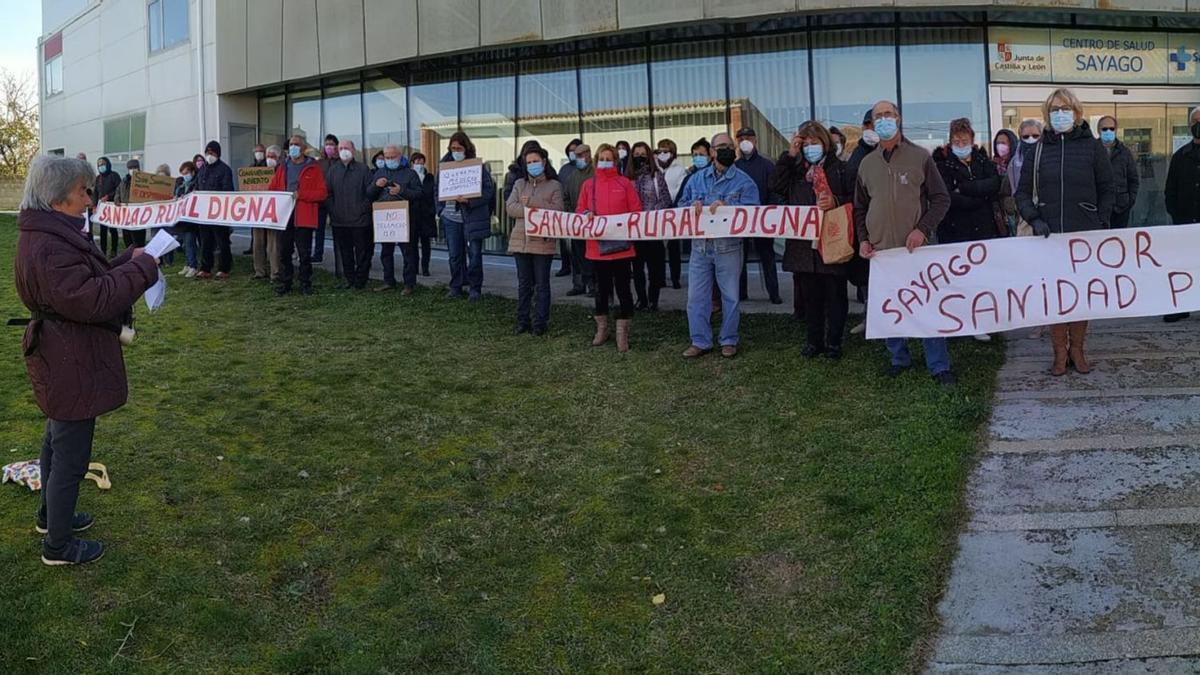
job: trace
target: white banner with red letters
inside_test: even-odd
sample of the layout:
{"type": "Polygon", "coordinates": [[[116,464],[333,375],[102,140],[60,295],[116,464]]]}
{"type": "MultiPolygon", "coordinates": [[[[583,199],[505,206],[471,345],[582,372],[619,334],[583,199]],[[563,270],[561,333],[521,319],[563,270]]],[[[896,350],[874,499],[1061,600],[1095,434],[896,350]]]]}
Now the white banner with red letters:
{"type": "Polygon", "coordinates": [[[1020,328],[1088,320],[1153,316],[1200,310],[1200,224],[1133,229],[1103,230],[1035,237],[1019,237],[977,242],[920,247],[911,253],[902,248],[878,252],[871,260],[867,329],[867,338],[968,336],[1020,328]]]}
{"type": "Polygon", "coordinates": [[[259,191],[255,192],[194,192],[171,201],[118,205],[111,202],[100,202],[91,218],[94,224],[124,230],[140,230],[169,227],[181,221],[206,225],[285,230],[294,206],[293,193],[259,191]]]}
{"type": "Polygon", "coordinates": [[[740,237],[767,237],[815,241],[819,235],[822,213],[817,206],[768,205],[764,206],[720,206],[714,212],[706,206],[698,212],[692,207],[636,212],[606,216],[587,215],[529,207],[525,209],[526,234],[546,238],[648,241],[653,240],[740,237]]]}

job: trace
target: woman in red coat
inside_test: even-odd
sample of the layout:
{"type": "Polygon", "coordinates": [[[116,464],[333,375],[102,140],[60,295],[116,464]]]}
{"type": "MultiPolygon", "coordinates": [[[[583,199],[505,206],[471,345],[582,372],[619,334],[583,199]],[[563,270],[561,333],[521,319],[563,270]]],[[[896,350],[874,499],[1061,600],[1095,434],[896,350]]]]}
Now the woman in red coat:
{"type": "Polygon", "coordinates": [[[17,292],[32,315],[22,343],[27,369],[37,403],[47,418],[40,461],[43,484],[41,506],[37,515],[37,530],[43,534],[42,561],[48,565],[71,565],[95,561],[104,553],[102,543],[74,538],[74,533],[87,529],[94,522],[89,514],[74,512],[80,486],[89,464],[96,418],[123,405],[127,399],[127,383],[119,336],[135,300],[159,279],[157,261],[140,248],[130,248],[110,262],[82,230],[84,212],[91,203],[87,192],[94,176],[91,166],[83,160],[41,156],[34,160],[28,173],[17,223],[19,232],[14,267],[17,292]]]}
{"type": "MultiPolygon", "coordinates": [[[[619,302],[616,325],[618,351],[627,352],[630,322],[634,307],[630,284],[632,273],[631,262],[637,253],[630,242],[605,242],[603,246],[599,240],[588,240],[586,244],[586,258],[593,262],[596,286],[595,315],[597,330],[592,345],[601,347],[608,339],[608,314],[611,294],[614,284],[619,302]]],[[[636,188],[630,180],[619,173],[616,167],[617,153],[611,145],[601,144],[597,150],[595,176],[582,184],[577,202],[577,213],[604,216],[640,211],[642,207],[636,188]]]]}

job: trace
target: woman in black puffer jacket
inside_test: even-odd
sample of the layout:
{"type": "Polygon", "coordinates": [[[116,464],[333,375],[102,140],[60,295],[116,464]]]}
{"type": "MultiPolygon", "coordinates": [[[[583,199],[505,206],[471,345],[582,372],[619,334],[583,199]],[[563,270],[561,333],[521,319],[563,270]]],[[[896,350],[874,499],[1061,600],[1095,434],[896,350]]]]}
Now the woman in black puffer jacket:
{"type": "Polygon", "coordinates": [[[943,244],[976,241],[994,238],[999,234],[994,206],[999,197],[1001,179],[993,163],[982,148],[975,145],[975,134],[967,118],[952,120],[950,127],[950,143],[935,150],[932,156],[951,196],[951,207],[938,228],[938,242],[943,244]]]}
{"type": "MultiPolygon", "coordinates": [[[[1083,116],[1082,103],[1069,89],[1057,89],[1043,104],[1043,114],[1050,122],[1039,143],[1028,155],[1022,169],[1016,199],[1022,217],[1031,224],[1035,234],[1047,237],[1052,233],[1066,233],[1108,228],[1115,200],[1111,164],[1102,143],[1093,136],[1083,116]]],[[[1069,363],[1082,375],[1091,371],[1083,352],[1087,321],[1052,326],[1054,361],[1051,371],[1056,376],[1066,374],[1069,363]]]]}

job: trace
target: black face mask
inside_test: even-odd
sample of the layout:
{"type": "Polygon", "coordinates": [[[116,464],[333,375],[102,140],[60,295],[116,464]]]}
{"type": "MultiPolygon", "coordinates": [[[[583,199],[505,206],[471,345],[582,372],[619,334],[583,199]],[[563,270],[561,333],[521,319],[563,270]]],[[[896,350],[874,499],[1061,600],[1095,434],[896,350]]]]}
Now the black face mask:
{"type": "Polygon", "coordinates": [[[646,168],[648,165],[648,158],[641,156],[635,156],[633,159],[633,165],[634,169],[639,171],[646,168]]]}
{"type": "Polygon", "coordinates": [[[1200,122],[1195,122],[1190,128],[1193,138],[1200,139],[1200,122]]]}
{"type": "Polygon", "coordinates": [[[724,167],[728,167],[734,164],[736,156],[734,149],[725,147],[724,147],[717,150],[716,161],[724,167]]]}

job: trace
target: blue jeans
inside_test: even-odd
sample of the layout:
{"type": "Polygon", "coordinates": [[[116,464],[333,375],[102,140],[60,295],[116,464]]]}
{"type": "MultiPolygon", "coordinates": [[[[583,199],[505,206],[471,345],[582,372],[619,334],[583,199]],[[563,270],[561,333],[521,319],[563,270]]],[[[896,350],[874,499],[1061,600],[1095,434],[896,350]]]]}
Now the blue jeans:
{"type": "Polygon", "coordinates": [[[403,266],[402,275],[404,286],[411,288],[416,286],[417,268],[416,257],[417,253],[416,244],[410,243],[381,243],[380,259],[385,286],[396,286],[395,265],[394,257],[397,246],[401,250],[403,266]]]}
{"type": "Polygon", "coordinates": [[[186,231],[182,233],[183,242],[182,242],[185,254],[186,266],[196,269],[199,269],[199,254],[197,233],[192,231],[186,231]]]}
{"type": "MultiPolygon", "coordinates": [[[[950,360],[947,340],[943,338],[924,338],[922,340],[927,368],[932,375],[936,375],[950,371],[950,360]]],[[[886,338],[885,343],[891,355],[891,365],[906,368],[913,365],[906,338],[886,338]]]]}
{"type": "Polygon", "coordinates": [[[514,256],[518,277],[518,293],[517,326],[527,328],[531,327],[530,310],[533,305],[532,328],[542,330],[547,328],[551,302],[550,271],[554,255],[541,255],[518,253],[514,256]]]}
{"type": "Polygon", "coordinates": [[[452,294],[459,294],[466,281],[466,244],[463,224],[449,219],[443,219],[442,223],[447,244],[449,269],[451,278],[449,285],[449,289],[452,294]]]}
{"type": "Polygon", "coordinates": [[[691,344],[702,349],[711,349],[713,345],[711,321],[712,303],[712,285],[715,281],[720,291],[722,306],[722,313],[719,342],[722,346],[737,345],[739,341],[738,329],[740,317],[739,296],[739,279],[743,257],[742,243],[737,239],[694,240],[688,266],[688,294],[687,311],[691,344]]]}

